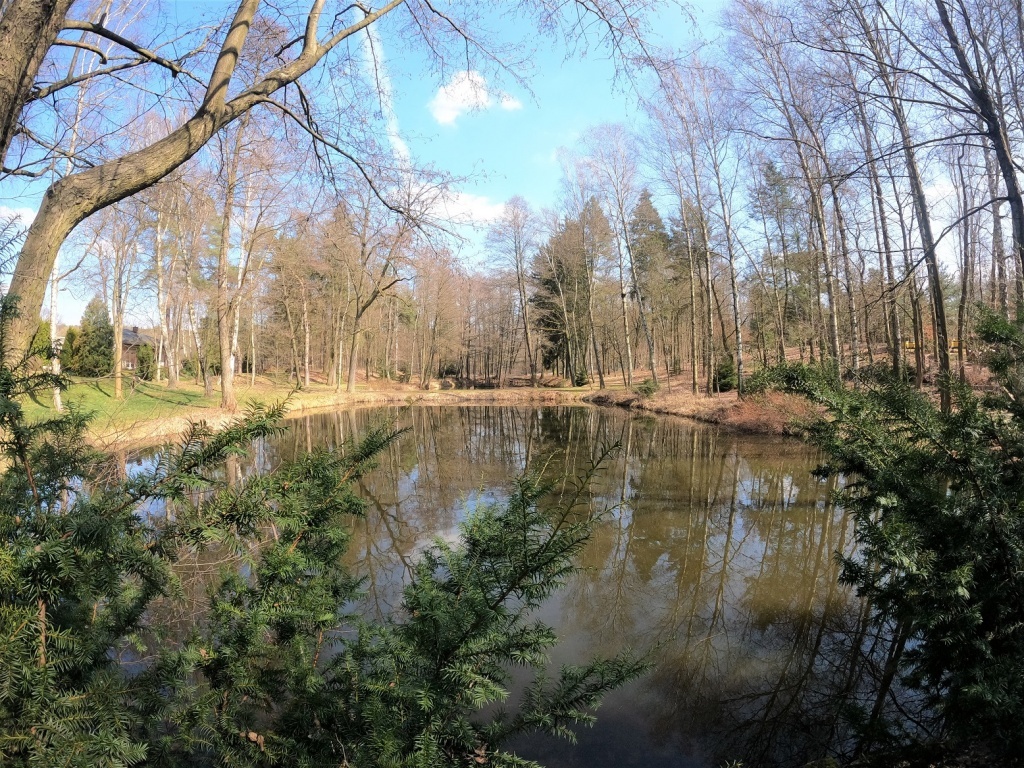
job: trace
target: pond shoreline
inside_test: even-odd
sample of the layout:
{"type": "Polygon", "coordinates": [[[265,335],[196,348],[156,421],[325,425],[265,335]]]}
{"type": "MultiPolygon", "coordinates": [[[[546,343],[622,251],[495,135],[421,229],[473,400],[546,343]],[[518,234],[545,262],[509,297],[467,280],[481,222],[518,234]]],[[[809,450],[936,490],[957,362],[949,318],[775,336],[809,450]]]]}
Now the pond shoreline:
{"type": "MultiPolygon", "coordinates": [[[[251,401],[266,403],[279,401],[287,397],[289,417],[325,411],[332,408],[421,405],[570,405],[583,403],[587,390],[512,388],[508,389],[488,389],[442,390],[394,389],[333,393],[299,391],[255,398],[251,401]]],[[[91,445],[104,450],[124,450],[150,446],[163,441],[176,439],[186,431],[190,423],[204,422],[214,428],[222,428],[245,413],[245,403],[240,403],[239,410],[234,413],[221,409],[183,407],[180,413],[141,419],[131,423],[114,423],[110,420],[97,419],[90,427],[88,438],[91,445]]]]}
{"type": "MultiPolygon", "coordinates": [[[[805,402],[796,397],[774,394],[739,400],[735,393],[718,394],[710,398],[688,392],[667,391],[645,399],[629,389],[590,390],[579,388],[514,387],[499,389],[457,389],[424,391],[415,388],[370,390],[338,393],[320,391],[283,393],[255,399],[266,403],[288,397],[288,416],[296,416],[341,407],[401,406],[410,405],[586,405],[621,408],[655,414],[679,417],[747,434],[797,435],[794,422],[814,414],[805,402]]],[[[234,413],[220,409],[182,407],[180,413],[164,414],[127,423],[100,417],[90,426],[89,443],[103,450],[127,450],[175,439],[186,431],[190,423],[204,422],[215,428],[223,427],[244,413],[244,404],[234,413]]]]}
{"type": "Polygon", "coordinates": [[[650,397],[643,397],[630,390],[602,390],[584,397],[583,401],[594,405],[619,407],[662,415],[670,415],[719,426],[739,433],[781,436],[796,436],[800,434],[799,424],[815,417],[819,413],[808,402],[797,396],[780,393],[768,393],[740,399],[735,392],[717,394],[711,397],[680,390],[678,386],[675,391],[661,391],[650,397]]]}

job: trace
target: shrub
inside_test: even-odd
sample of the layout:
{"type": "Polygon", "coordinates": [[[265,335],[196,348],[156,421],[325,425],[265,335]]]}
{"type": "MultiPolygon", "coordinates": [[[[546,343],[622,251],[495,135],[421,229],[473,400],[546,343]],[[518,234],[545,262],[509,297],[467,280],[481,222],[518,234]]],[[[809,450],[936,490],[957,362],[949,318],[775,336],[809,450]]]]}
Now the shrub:
{"type": "Polygon", "coordinates": [[[137,369],[137,375],[143,380],[150,381],[154,378],[156,370],[156,357],[155,352],[152,346],[148,344],[143,344],[138,348],[137,355],[138,366],[137,369]]]}
{"type": "Polygon", "coordinates": [[[714,372],[713,383],[715,390],[721,392],[729,392],[736,388],[737,382],[735,364],[731,356],[726,355],[719,360],[714,372]]]}
{"type": "Polygon", "coordinates": [[[646,399],[653,397],[660,389],[660,385],[651,378],[647,378],[640,383],[634,386],[633,390],[639,397],[646,399]]]}
{"type": "MultiPolygon", "coordinates": [[[[220,432],[197,423],[153,465],[120,482],[101,480],[101,459],[83,440],[86,419],[75,410],[39,423],[26,422],[20,403],[26,394],[66,383],[60,376],[8,368],[0,353],[0,451],[6,468],[0,480],[0,763],[6,766],[55,765],[110,767],[143,763],[162,766],[389,765],[407,766],[528,765],[499,746],[516,733],[537,730],[569,737],[571,723],[588,722],[603,693],[640,674],[646,665],[627,655],[563,669],[551,683],[540,674],[512,715],[490,708],[505,697],[513,666],[541,668],[555,639],[551,628],[535,620],[537,606],[566,580],[595,523],[572,500],[549,511],[540,507],[548,488],[533,474],[517,480],[507,504],[478,510],[463,524],[457,545],[438,541],[420,556],[394,619],[374,624],[353,613],[361,582],[343,565],[349,525],[364,511],[356,482],[399,433],[380,427],[343,450],[319,449],[270,472],[227,485],[218,466],[256,440],[278,431],[284,406],[254,407],[220,432]],[[177,644],[165,644],[153,607],[180,594],[173,565],[212,546],[236,556],[210,587],[202,615],[177,644]],[[173,507],[173,515],[153,515],[162,506],[173,507]]],[[[0,304],[0,343],[14,313],[9,300],[0,304]]]]}
{"type": "Polygon", "coordinates": [[[843,578],[871,600],[876,624],[889,639],[890,672],[882,676],[872,710],[864,716],[869,739],[886,730],[881,711],[890,686],[898,679],[921,693],[929,709],[943,718],[941,729],[961,743],[980,741],[1011,753],[1024,749],[1024,569],[1024,369],[1024,331],[999,317],[983,311],[978,333],[993,348],[989,363],[1003,387],[1001,394],[983,399],[953,381],[954,409],[946,414],[904,381],[880,377],[855,390],[809,370],[784,369],[774,374],[789,390],[800,392],[827,409],[827,416],[816,421],[807,434],[828,452],[829,461],[820,472],[848,477],[840,499],[855,519],[858,553],[844,562],[843,578]]]}
{"type": "Polygon", "coordinates": [[[51,325],[48,320],[41,321],[34,335],[30,345],[29,354],[45,360],[52,359],[52,348],[51,325]]]}
{"type": "Polygon", "coordinates": [[[79,333],[78,329],[74,327],[69,327],[66,331],[59,355],[62,370],[72,371],[73,367],[73,362],[77,349],[77,344],[79,333]]]}

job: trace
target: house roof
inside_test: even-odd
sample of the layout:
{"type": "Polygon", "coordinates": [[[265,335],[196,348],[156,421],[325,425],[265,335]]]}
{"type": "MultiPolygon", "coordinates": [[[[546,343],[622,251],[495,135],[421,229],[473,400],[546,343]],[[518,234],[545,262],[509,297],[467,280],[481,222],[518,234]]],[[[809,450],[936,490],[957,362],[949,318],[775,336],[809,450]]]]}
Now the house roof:
{"type": "Polygon", "coordinates": [[[139,333],[137,329],[130,329],[126,328],[123,331],[122,340],[123,346],[140,346],[148,344],[156,348],[158,341],[150,335],[139,333]]]}

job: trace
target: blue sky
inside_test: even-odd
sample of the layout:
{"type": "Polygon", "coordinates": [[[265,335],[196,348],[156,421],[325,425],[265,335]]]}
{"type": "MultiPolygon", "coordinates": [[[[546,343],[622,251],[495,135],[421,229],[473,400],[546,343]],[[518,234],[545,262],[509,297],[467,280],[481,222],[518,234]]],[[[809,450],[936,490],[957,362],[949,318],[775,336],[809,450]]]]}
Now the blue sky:
{"type": "MultiPolygon", "coordinates": [[[[522,195],[536,208],[556,205],[561,172],[557,158],[559,148],[571,148],[587,127],[606,122],[620,122],[636,128],[639,118],[633,84],[616,75],[615,64],[600,51],[593,50],[585,57],[567,57],[565,47],[552,43],[540,48],[533,60],[534,72],[530,78],[529,91],[505,84],[504,89],[486,82],[479,73],[460,72],[440,84],[413,75],[422,64],[413,57],[396,57],[385,39],[385,59],[393,81],[394,109],[398,129],[414,160],[431,163],[458,176],[471,176],[472,180],[461,187],[463,206],[481,222],[499,213],[501,203],[513,195],[522,195]],[[455,114],[460,95],[465,106],[455,114]]],[[[691,9],[691,19],[678,8],[657,18],[655,47],[687,51],[692,49],[698,28],[703,35],[711,35],[725,0],[711,0],[691,9]]],[[[478,261],[480,238],[472,236],[462,255],[470,262],[478,261]]]]}

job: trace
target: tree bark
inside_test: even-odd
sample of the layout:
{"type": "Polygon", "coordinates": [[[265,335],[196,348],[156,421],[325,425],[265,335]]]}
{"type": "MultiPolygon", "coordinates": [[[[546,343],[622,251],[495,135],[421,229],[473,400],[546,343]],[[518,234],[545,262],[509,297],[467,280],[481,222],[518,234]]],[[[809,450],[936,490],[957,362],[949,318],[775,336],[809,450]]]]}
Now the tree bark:
{"type": "MultiPolygon", "coordinates": [[[[908,179],[921,238],[936,324],[936,352],[939,369],[940,408],[947,413],[951,404],[948,378],[950,370],[947,329],[944,300],[935,250],[936,245],[922,179],[917,162],[915,150],[906,114],[889,64],[872,29],[862,11],[858,10],[858,18],[873,56],[890,105],[890,110],[895,120],[908,174],[908,179]]],[[[941,16],[946,12],[942,0],[935,0],[941,16]]],[[[1024,208],[1022,208],[1021,231],[1024,236],[1024,208]]]]}
{"type": "Polygon", "coordinates": [[[0,25],[0,79],[0,162],[5,160],[12,141],[19,128],[19,120],[24,106],[29,97],[41,64],[64,24],[65,18],[74,0],[11,0],[4,4],[0,25]]]}
{"type": "Polygon", "coordinates": [[[221,408],[233,412],[237,410],[237,401],[234,390],[234,370],[235,366],[233,336],[234,317],[236,310],[235,298],[230,296],[229,275],[229,256],[232,216],[235,203],[238,170],[244,126],[239,128],[234,138],[230,152],[224,159],[225,184],[224,205],[221,219],[216,276],[216,315],[220,356],[221,408]]]}

